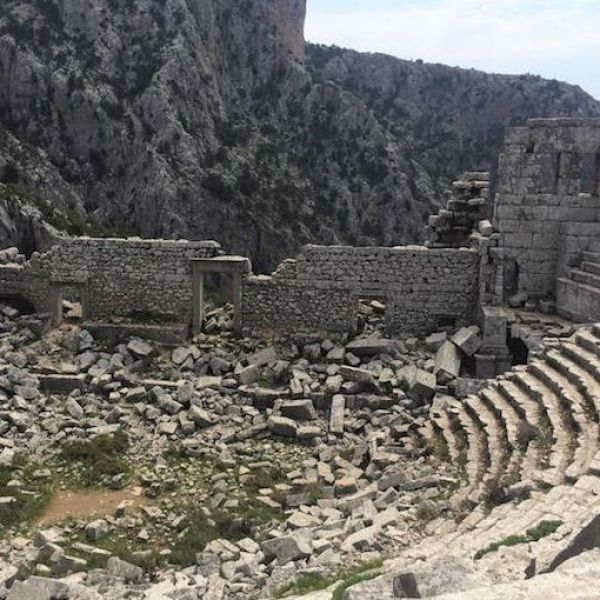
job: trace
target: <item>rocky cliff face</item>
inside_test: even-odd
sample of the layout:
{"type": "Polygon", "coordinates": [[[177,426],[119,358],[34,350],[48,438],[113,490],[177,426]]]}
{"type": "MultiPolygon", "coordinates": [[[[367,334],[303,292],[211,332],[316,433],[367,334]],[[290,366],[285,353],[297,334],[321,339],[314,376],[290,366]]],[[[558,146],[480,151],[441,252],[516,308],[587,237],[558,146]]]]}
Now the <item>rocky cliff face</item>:
{"type": "MultiPolygon", "coordinates": [[[[303,47],[304,0],[14,0],[5,0],[0,7],[0,122],[17,137],[38,150],[38,166],[60,178],[60,202],[46,186],[32,190],[57,211],[46,210],[45,218],[74,230],[106,229],[105,222],[148,236],[218,238],[229,250],[251,254],[258,267],[267,268],[306,241],[393,244],[417,240],[424,219],[443,202],[443,193],[451,177],[460,169],[487,166],[495,161],[504,126],[529,116],[600,115],[599,104],[577,88],[534,78],[509,78],[315,46],[303,47]]],[[[27,194],[27,175],[17,169],[13,177],[27,194]]]]}

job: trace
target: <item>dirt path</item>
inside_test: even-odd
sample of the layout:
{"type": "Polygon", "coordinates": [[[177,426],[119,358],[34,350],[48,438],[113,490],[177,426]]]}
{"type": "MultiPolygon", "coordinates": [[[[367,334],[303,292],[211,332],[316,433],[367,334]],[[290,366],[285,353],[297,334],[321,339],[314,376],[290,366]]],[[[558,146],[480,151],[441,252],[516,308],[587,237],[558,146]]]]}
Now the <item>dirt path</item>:
{"type": "Polygon", "coordinates": [[[142,488],[132,487],[117,491],[100,490],[78,491],[68,491],[62,490],[55,493],[49,504],[36,522],[37,525],[45,525],[60,522],[71,518],[78,519],[82,518],[103,517],[113,515],[119,505],[123,502],[128,503],[127,512],[136,511],[142,506],[150,503],[149,499],[142,495],[142,488]]]}

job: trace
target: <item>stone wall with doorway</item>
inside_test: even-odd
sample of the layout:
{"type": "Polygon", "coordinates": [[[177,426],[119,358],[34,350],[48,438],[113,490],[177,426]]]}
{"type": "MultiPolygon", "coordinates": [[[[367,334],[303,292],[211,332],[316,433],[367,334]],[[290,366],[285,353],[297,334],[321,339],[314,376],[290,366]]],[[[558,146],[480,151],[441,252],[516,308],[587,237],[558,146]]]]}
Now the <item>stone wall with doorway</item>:
{"type": "Polygon", "coordinates": [[[30,260],[18,265],[0,265],[0,293],[9,296],[20,296],[33,304],[38,311],[47,312],[51,309],[52,291],[62,285],[86,287],[86,318],[101,320],[116,317],[139,317],[152,316],[182,322],[191,322],[192,308],[192,275],[191,260],[214,257],[221,252],[219,243],[211,241],[176,241],[132,239],[60,238],[47,253],[34,253],[30,260]]]}
{"type": "Polygon", "coordinates": [[[245,278],[243,285],[243,323],[245,327],[284,329],[319,329],[331,331],[348,331],[355,327],[359,298],[375,296],[383,298],[386,305],[386,328],[388,332],[423,332],[437,328],[442,324],[472,322],[476,314],[478,290],[479,251],[470,248],[452,249],[447,248],[431,249],[421,246],[393,247],[341,247],[305,246],[295,260],[284,261],[272,276],[252,276],[245,278]]]}

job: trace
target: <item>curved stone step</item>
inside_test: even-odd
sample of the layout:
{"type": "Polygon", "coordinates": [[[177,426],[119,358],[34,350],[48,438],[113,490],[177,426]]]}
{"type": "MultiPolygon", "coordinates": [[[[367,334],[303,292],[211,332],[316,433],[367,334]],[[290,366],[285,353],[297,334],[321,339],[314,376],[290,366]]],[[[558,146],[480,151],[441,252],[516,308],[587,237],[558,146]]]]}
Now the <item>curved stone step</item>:
{"type": "Polygon", "coordinates": [[[566,428],[573,434],[571,438],[575,444],[573,458],[565,473],[568,482],[575,482],[580,475],[585,473],[595,454],[598,447],[598,430],[597,425],[587,414],[588,404],[582,393],[567,377],[550,365],[548,361],[533,363],[530,370],[553,391],[560,402],[563,410],[562,417],[566,428]]]}
{"type": "Polygon", "coordinates": [[[571,269],[571,277],[574,281],[588,285],[593,287],[600,288],[600,271],[596,272],[592,269],[596,268],[600,269],[600,265],[588,263],[583,263],[582,269],[571,269]]]}
{"type": "Polygon", "coordinates": [[[600,381],[600,361],[595,353],[591,352],[580,344],[572,343],[564,343],[562,346],[567,354],[581,367],[590,373],[596,381],[600,381]]]}
{"type": "Polygon", "coordinates": [[[477,489],[490,464],[490,457],[488,451],[486,432],[473,418],[462,405],[460,401],[456,401],[448,404],[448,412],[456,417],[466,434],[468,442],[467,455],[467,462],[465,467],[469,482],[466,488],[463,492],[464,496],[475,502],[479,501],[479,497],[471,497],[471,492],[477,489]]]}
{"type": "Polygon", "coordinates": [[[572,269],[571,273],[575,276],[578,273],[582,272],[594,276],[592,275],[600,276],[600,262],[596,261],[583,261],[581,266],[581,270],[576,269],[572,269]]]}
{"type": "Polygon", "coordinates": [[[584,329],[577,332],[574,336],[576,344],[580,345],[581,347],[594,354],[600,359],[600,341],[592,331],[584,329]]]}
{"type": "Polygon", "coordinates": [[[552,485],[557,485],[564,480],[564,474],[573,457],[573,441],[565,426],[560,401],[551,388],[538,379],[529,371],[515,373],[514,382],[526,396],[536,402],[547,419],[546,424],[542,423],[540,427],[541,437],[535,442],[541,451],[548,453],[547,462],[549,468],[544,475],[543,480],[552,485]]]}
{"type": "Polygon", "coordinates": [[[579,348],[573,344],[565,342],[557,349],[550,350],[546,355],[546,361],[555,369],[563,374],[582,394],[586,402],[585,411],[588,419],[596,422],[600,422],[600,382],[591,373],[581,366],[577,360],[573,358],[572,350],[579,348]]]}
{"type": "MultiPolygon", "coordinates": [[[[523,422],[531,425],[540,431],[544,429],[548,420],[547,416],[538,403],[527,396],[516,384],[511,378],[507,378],[498,382],[496,390],[507,400],[507,402],[518,409],[524,416],[523,422]]],[[[540,470],[544,471],[548,468],[546,464],[546,453],[542,451],[539,445],[535,443],[529,443],[527,446],[525,459],[523,467],[523,478],[538,478],[540,470]]]]}
{"type": "Polygon", "coordinates": [[[480,397],[474,395],[466,397],[463,403],[476,422],[478,421],[485,431],[487,439],[487,448],[490,461],[488,468],[481,483],[485,485],[489,483],[498,482],[502,476],[506,474],[508,465],[511,458],[512,452],[507,440],[506,429],[498,420],[495,413],[488,407],[480,397]]]}
{"type": "Polygon", "coordinates": [[[461,444],[456,435],[453,429],[448,416],[445,410],[441,410],[438,415],[432,415],[432,421],[436,428],[436,433],[442,436],[446,443],[448,450],[450,461],[455,464],[460,460],[461,452],[461,444]]]}
{"type": "Polygon", "coordinates": [[[498,421],[504,428],[507,441],[511,449],[511,456],[506,469],[508,475],[519,474],[519,479],[528,479],[536,468],[535,457],[535,449],[530,444],[523,448],[519,439],[519,429],[520,425],[526,422],[524,417],[495,387],[490,387],[480,391],[479,396],[497,416],[498,421]]]}

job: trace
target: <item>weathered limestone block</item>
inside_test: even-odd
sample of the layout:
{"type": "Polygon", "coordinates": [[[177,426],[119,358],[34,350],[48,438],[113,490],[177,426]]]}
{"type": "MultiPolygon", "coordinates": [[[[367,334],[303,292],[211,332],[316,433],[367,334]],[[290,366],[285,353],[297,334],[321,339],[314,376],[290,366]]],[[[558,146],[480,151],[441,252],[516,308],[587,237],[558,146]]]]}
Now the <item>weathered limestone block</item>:
{"type": "Polygon", "coordinates": [[[344,421],[345,401],[345,397],[341,395],[335,395],[332,399],[331,408],[329,430],[331,433],[338,434],[342,434],[344,431],[344,421]]]}
{"type": "Polygon", "coordinates": [[[467,355],[472,357],[481,347],[483,342],[480,335],[480,330],[478,326],[474,325],[473,326],[461,328],[452,338],[451,341],[467,355]]]}
{"type": "Polygon", "coordinates": [[[416,399],[428,401],[432,398],[435,392],[436,382],[436,378],[433,374],[418,368],[414,364],[403,368],[398,371],[399,378],[406,388],[408,394],[412,397],[416,399]]]}
{"type": "Polygon", "coordinates": [[[312,400],[308,399],[302,399],[300,400],[293,400],[284,402],[281,406],[280,409],[282,416],[299,421],[308,421],[316,419],[316,412],[312,400]]]}
{"type": "Polygon", "coordinates": [[[461,353],[458,347],[450,341],[446,341],[439,349],[436,355],[435,362],[434,373],[439,383],[445,383],[459,376],[462,362],[462,358],[461,353]]]}
{"type": "Polygon", "coordinates": [[[302,533],[298,533],[294,535],[266,540],[261,544],[261,548],[267,560],[271,560],[276,559],[281,566],[293,561],[310,556],[312,552],[312,536],[308,533],[302,533]]]}
{"type": "Polygon", "coordinates": [[[382,338],[372,338],[355,339],[346,345],[346,350],[358,356],[370,356],[389,353],[394,349],[394,341],[382,338]]]}
{"type": "Polygon", "coordinates": [[[277,435],[285,437],[295,437],[297,432],[297,425],[295,421],[286,417],[274,416],[270,416],[267,422],[267,425],[270,431],[277,435]]]}

